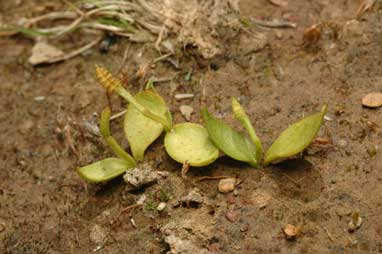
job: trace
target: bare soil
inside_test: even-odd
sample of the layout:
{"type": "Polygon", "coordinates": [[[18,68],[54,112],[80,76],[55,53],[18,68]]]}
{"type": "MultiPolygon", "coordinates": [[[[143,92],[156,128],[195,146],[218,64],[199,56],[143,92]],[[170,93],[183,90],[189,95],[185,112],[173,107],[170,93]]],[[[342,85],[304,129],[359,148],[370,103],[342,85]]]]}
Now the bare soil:
{"type": "MultiPolygon", "coordinates": [[[[379,1],[359,19],[351,21],[360,2],[344,0],[290,1],[287,7],[277,7],[264,0],[241,0],[240,7],[243,29],[225,39],[222,54],[209,60],[193,55],[193,48],[185,48],[178,69],[166,61],[150,64],[159,55],[152,44],[134,44],[120,38],[105,55],[95,48],[76,58],[57,64],[33,67],[27,62],[34,41],[21,36],[0,39],[0,253],[136,253],[373,253],[382,253],[382,109],[369,109],[361,107],[361,99],[368,92],[382,92],[382,5],[379,1]],[[169,158],[164,151],[161,139],[149,148],[146,160],[156,169],[170,173],[165,180],[139,191],[129,193],[121,177],[103,185],[86,184],[75,172],[76,167],[102,159],[113,154],[90,127],[97,124],[99,114],[107,102],[105,93],[95,80],[94,67],[97,63],[115,72],[121,69],[128,88],[135,93],[141,89],[149,77],[175,77],[172,81],[157,83],[156,89],[167,100],[176,122],[186,121],[178,110],[180,105],[191,105],[195,111],[191,118],[192,122],[201,122],[199,111],[203,102],[215,114],[237,127],[230,110],[230,97],[235,96],[242,100],[266,148],[285,127],[305,115],[319,110],[325,102],[329,107],[328,119],[318,136],[329,140],[328,144],[313,143],[300,158],[257,170],[224,157],[206,168],[191,168],[186,179],[181,178],[181,166],[169,158]],[[220,194],[217,189],[218,180],[198,181],[202,176],[234,176],[242,181],[231,194],[220,194]],[[260,28],[251,23],[251,19],[287,19],[296,23],[298,28],[260,28]],[[308,27],[323,22],[321,38],[317,43],[303,46],[303,33],[308,27]],[[194,206],[179,204],[178,200],[194,188],[199,189],[205,199],[202,204],[194,206]],[[363,219],[361,227],[354,232],[347,232],[352,213],[357,211],[363,219]],[[294,240],[287,240],[282,230],[288,223],[298,227],[299,233],[294,240]],[[141,195],[147,195],[143,206],[121,212],[124,208],[134,204],[141,195]],[[174,99],[174,93],[195,93],[195,98],[178,101],[174,99]],[[267,43],[256,46],[251,40],[260,34],[264,35],[267,43]],[[150,65],[144,77],[137,77],[137,70],[145,64],[150,65]],[[168,202],[163,213],[155,209],[161,201],[168,202]],[[192,68],[191,80],[185,79],[192,68]],[[125,51],[128,57],[122,66],[125,51]]],[[[63,8],[60,1],[0,1],[0,22],[5,23],[63,8]]],[[[55,42],[60,48],[66,49],[87,41],[75,34],[55,42]]],[[[115,137],[128,149],[121,126],[123,121],[120,117],[111,124],[115,137]]],[[[117,113],[126,107],[126,102],[112,95],[113,112],[117,113]]]]}

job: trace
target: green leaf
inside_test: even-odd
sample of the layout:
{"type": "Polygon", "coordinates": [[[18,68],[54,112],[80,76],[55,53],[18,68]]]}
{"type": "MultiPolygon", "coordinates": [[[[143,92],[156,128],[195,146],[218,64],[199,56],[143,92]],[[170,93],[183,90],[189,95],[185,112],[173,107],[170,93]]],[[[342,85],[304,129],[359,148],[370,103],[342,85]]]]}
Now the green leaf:
{"type": "Polygon", "coordinates": [[[183,123],[175,125],[171,132],[168,132],[165,137],[164,144],[165,142],[165,148],[170,157],[176,161],[183,164],[187,164],[191,166],[200,167],[205,166],[212,163],[217,159],[219,155],[219,151],[213,144],[210,140],[208,134],[207,130],[202,126],[198,124],[192,123],[183,123]]]}
{"type": "Polygon", "coordinates": [[[108,158],[103,160],[102,160],[83,167],[77,169],[78,174],[84,179],[90,182],[96,183],[110,180],[124,173],[127,169],[135,167],[134,165],[125,160],[118,158],[108,158]]]}
{"type": "MultiPolygon", "coordinates": [[[[130,144],[131,150],[133,155],[136,160],[144,160],[144,153],[148,146],[154,142],[159,137],[163,130],[163,125],[143,115],[134,105],[130,103],[127,109],[126,116],[125,114],[124,128],[126,136],[130,144]]],[[[140,92],[134,96],[135,100],[142,106],[148,109],[157,115],[167,120],[171,124],[171,115],[163,98],[153,91],[151,90],[146,90],[141,92],[140,92]]]]}
{"type": "Polygon", "coordinates": [[[241,161],[246,162],[255,167],[259,166],[256,160],[256,146],[243,134],[236,131],[226,124],[225,123],[209,114],[208,110],[205,107],[202,111],[204,122],[210,137],[214,144],[222,151],[227,155],[232,158],[241,161]]]}
{"type": "Polygon", "coordinates": [[[47,36],[52,34],[53,33],[42,32],[36,29],[26,28],[22,28],[22,27],[17,29],[19,33],[21,33],[27,36],[34,37],[43,36],[47,36]]]}
{"type": "Polygon", "coordinates": [[[324,116],[327,111],[327,107],[325,104],[320,112],[312,115],[305,118],[291,125],[285,130],[281,134],[271,146],[266,153],[264,162],[266,166],[273,161],[282,159],[293,156],[301,152],[310,145],[313,140],[317,134],[322,124],[324,116]]]}
{"type": "Polygon", "coordinates": [[[247,131],[253,143],[255,144],[256,148],[256,160],[260,163],[263,151],[263,147],[261,141],[256,134],[256,133],[253,126],[250,121],[250,120],[245,111],[237,100],[237,99],[233,97],[231,105],[235,118],[240,121],[243,126],[247,131]]]}

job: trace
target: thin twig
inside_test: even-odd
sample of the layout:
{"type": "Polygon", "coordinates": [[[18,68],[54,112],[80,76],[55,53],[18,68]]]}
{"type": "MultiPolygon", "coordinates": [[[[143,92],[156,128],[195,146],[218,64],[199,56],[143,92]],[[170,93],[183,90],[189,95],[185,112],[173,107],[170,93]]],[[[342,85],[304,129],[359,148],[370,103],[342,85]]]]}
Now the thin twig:
{"type": "Polygon", "coordinates": [[[212,180],[226,179],[229,178],[234,178],[236,177],[228,176],[203,176],[205,177],[201,177],[197,180],[199,181],[212,180]]]}
{"type": "Polygon", "coordinates": [[[49,64],[58,62],[67,60],[76,56],[93,47],[99,43],[99,42],[102,38],[100,37],[98,38],[92,42],[78,49],[71,52],[55,58],[53,58],[43,63],[49,63],[49,64]]]}
{"type": "Polygon", "coordinates": [[[173,53],[170,53],[163,55],[153,60],[153,63],[156,63],[164,60],[173,55],[173,53]]]}
{"type": "Polygon", "coordinates": [[[330,241],[335,242],[335,239],[332,235],[328,230],[328,229],[323,226],[322,227],[326,233],[328,237],[330,240],[330,241]]]}
{"type": "Polygon", "coordinates": [[[114,120],[122,116],[126,113],[127,110],[124,110],[110,117],[110,121],[114,120]]]}
{"type": "Polygon", "coordinates": [[[298,26],[296,25],[298,24],[287,21],[273,20],[275,21],[267,21],[256,19],[251,19],[252,22],[257,25],[265,27],[274,28],[295,28],[298,26]]]}
{"type": "Polygon", "coordinates": [[[138,207],[142,205],[143,204],[134,204],[129,206],[128,206],[122,209],[121,208],[121,213],[124,213],[130,211],[130,210],[138,207]]]}

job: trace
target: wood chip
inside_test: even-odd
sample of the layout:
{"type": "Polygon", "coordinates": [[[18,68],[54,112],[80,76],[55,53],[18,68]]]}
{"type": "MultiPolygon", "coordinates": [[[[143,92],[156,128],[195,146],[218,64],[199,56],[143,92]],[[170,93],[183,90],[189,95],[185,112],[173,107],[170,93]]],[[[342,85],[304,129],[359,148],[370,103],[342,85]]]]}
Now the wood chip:
{"type": "Polygon", "coordinates": [[[382,106],[382,93],[370,93],[363,97],[362,101],[362,105],[366,107],[372,108],[376,108],[382,106]]]}
{"type": "Polygon", "coordinates": [[[194,94],[188,94],[184,93],[186,94],[177,94],[175,95],[175,99],[179,100],[184,99],[193,98],[194,96],[194,94]]]}
{"type": "Polygon", "coordinates": [[[180,107],[180,111],[181,113],[187,121],[190,121],[191,117],[192,114],[194,110],[193,107],[186,105],[181,105],[180,107]]]}
{"type": "Polygon", "coordinates": [[[288,5],[288,1],[286,0],[270,0],[268,1],[274,5],[281,7],[286,7],[288,5]]]}

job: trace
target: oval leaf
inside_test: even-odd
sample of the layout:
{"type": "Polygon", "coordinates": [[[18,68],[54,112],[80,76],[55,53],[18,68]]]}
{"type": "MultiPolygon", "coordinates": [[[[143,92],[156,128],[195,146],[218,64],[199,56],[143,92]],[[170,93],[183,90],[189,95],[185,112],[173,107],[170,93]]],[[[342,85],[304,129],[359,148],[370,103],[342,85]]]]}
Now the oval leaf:
{"type": "Polygon", "coordinates": [[[214,144],[222,151],[227,155],[233,159],[249,163],[251,165],[257,167],[258,165],[256,158],[256,146],[244,135],[232,129],[231,127],[220,120],[210,115],[206,108],[202,110],[203,119],[209,135],[214,144]]]}
{"type": "MultiPolygon", "coordinates": [[[[131,150],[133,155],[136,160],[144,160],[144,153],[148,146],[152,143],[159,137],[163,130],[163,125],[145,116],[133,105],[129,104],[125,117],[124,126],[125,133],[128,140],[130,144],[131,150]]],[[[171,115],[169,111],[163,98],[153,91],[151,90],[146,90],[141,92],[140,92],[134,97],[139,104],[153,112],[157,114],[166,118],[171,123],[171,115]]]]}
{"type": "Polygon", "coordinates": [[[124,173],[127,169],[135,167],[133,166],[135,165],[130,163],[125,160],[118,158],[109,158],[102,160],[83,167],[77,169],[78,174],[84,179],[90,182],[96,183],[110,180],[124,173]]]}
{"type": "Polygon", "coordinates": [[[175,125],[172,131],[167,133],[164,140],[166,152],[176,161],[183,164],[187,164],[191,166],[200,167],[205,166],[215,161],[218,157],[219,151],[213,144],[209,139],[207,130],[202,126],[198,124],[192,123],[184,123],[175,125]]]}
{"type": "Polygon", "coordinates": [[[317,134],[322,124],[324,116],[327,111],[326,104],[320,112],[307,117],[291,125],[285,130],[281,134],[271,146],[266,153],[264,163],[266,165],[273,161],[282,159],[293,156],[303,151],[307,147],[308,147],[313,140],[317,134]]]}

